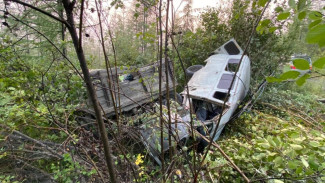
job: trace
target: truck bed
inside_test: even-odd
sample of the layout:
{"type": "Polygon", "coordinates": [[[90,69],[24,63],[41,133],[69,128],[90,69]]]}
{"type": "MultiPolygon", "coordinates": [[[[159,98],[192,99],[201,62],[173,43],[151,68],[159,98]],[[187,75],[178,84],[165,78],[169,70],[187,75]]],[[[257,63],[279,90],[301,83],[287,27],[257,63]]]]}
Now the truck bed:
{"type": "MultiPolygon", "coordinates": [[[[159,62],[155,62],[155,63],[138,68],[136,67],[128,67],[113,68],[109,69],[110,75],[112,82],[112,90],[116,98],[115,102],[117,106],[117,108],[121,107],[121,112],[126,112],[131,110],[143,104],[153,102],[159,98],[159,62]],[[129,75],[133,75],[133,80],[125,80],[124,78],[129,75]],[[121,96],[119,101],[118,96],[121,96]],[[117,75],[115,74],[117,69],[117,75]]],[[[103,108],[103,115],[109,117],[115,115],[114,107],[113,105],[111,93],[109,90],[108,76],[106,70],[107,69],[97,69],[93,70],[90,70],[90,74],[93,81],[100,106],[103,108]]],[[[173,89],[174,75],[170,60],[168,66],[169,90],[173,90],[173,89]]],[[[165,61],[163,61],[162,70],[162,94],[166,93],[166,82],[165,65],[165,61]]],[[[86,103],[80,110],[88,113],[94,114],[93,108],[89,99],[86,103]]]]}

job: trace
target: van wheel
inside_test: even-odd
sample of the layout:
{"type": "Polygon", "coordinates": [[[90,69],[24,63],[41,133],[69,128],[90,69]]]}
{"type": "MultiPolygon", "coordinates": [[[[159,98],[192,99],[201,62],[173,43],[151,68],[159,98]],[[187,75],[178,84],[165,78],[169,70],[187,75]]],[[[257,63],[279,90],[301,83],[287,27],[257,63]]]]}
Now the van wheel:
{"type": "Polygon", "coordinates": [[[203,65],[195,65],[188,67],[186,70],[186,75],[189,80],[194,74],[196,72],[204,67],[203,65]]]}

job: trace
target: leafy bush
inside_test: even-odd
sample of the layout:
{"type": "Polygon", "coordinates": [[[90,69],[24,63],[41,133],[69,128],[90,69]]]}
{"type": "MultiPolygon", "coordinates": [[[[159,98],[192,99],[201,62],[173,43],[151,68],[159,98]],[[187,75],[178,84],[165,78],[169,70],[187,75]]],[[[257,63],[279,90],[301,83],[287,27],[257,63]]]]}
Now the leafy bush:
{"type": "MultiPolygon", "coordinates": [[[[313,130],[298,123],[293,120],[289,121],[278,118],[271,115],[254,111],[254,114],[246,114],[239,120],[229,125],[221,139],[218,142],[222,148],[232,159],[236,165],[240,167],[251,180],[256,180],[260,179],[267,180],[277,180],[273,182],[282,182],[287,179],[293,181],[297,181],[302,179],[308,182],[321,182],[325,180],[325,160],[324,156],[325,150],[325,135],[318,131],[313,130]]],[[[210,165],[208,171],[212,172],[221,182],[240,182],[241,178],[236,171],[231,168],[219,152],[214,152],[210,158],[211,162],[206,163],[210,165]]]]}
{"type": "Polygon", "coordinates": [[[316,83],[308,82],[305,86],[299,87],[294,84],[285,83],[284,85],[280,86],[273,86],[267,89],[267,90],[262,96],[259,101],[261,103],[269,103],[276,106],[286,109],[297,109],[302,112],[311,116],[317,117],[318,116],[325,113],[325,109],[323,104],[317,101],[321,97],[322,93],[321,92],[323,89],[319,86],[317,82],[316,83]]]}

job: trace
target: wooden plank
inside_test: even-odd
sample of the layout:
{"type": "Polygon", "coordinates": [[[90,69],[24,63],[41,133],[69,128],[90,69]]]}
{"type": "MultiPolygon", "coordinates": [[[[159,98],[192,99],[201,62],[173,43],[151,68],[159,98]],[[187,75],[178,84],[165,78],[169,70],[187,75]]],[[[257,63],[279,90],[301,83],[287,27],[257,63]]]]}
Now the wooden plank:
{"type": "Polygon", "coordinates": [[[101,71],[96,72],[98,73],[98,76],[101,82],[103,89],[102,87],[102,91],[104,95],[105,101],[104,99],[103,103],[99,103],[103,106],[102,107],[106,104],[108,106],[110,106],[112,102],[109,100],[111,100],[107,92],[106,88],[108,87],[104,82],[103,80],[105,80],[101,77],[100,72],[101,71]]]}
{"type": "MultiPolygon", "coordinates": [[[[119,82],[120,88],[120,99],[121,103],[122,111],[127,111],[139,105],[157,100],[158,96],[159,84],[159,63],[157,62],[140,68],[131,67],[133,68],[129,69],[126,68],[122,70],[119,68],[117,68],[118,76],[125,75],[126,70],[128,74],[132,74],[134,79],[133,81],[125,81],[119,82]],[[142,82],[139,82],[141,78],[142,82]]],[[[108,82],[107,73],[105,69],[100,69],[90,71],[93,82],[96,89],[96,92],[99,102],[104,109],[106,115],[114,115],[114,108],[112,105],[110,92],[108,88],[108,82]]],[[[166,85],[165,62],[163,62],[162,69],[162,92],[165,93],[166,89],[166,85]]],[[[172,70],[169,64],[168,71],[169,84],[168,88],[172,89],[173,85],[173,75],[172,70]]],[[[112,68],[113,76],[110,77],[113,78],[113,84],[116,85],[119,78],[115,76],[115,68],[112,68]]],[[[117,86],[114,87],[112,86],[113,91],[118,95],[117,90],[118,92],[117,86]]]]}
{"type": "MultiPolygon", "coordinates": [[[[101,97],[104,96],[104,91],[102,89],[101,90],[98,90],[96,92],[97,97],[101,97]]],[[[102,88],[102,87],[101,87],[102,88]]]]}

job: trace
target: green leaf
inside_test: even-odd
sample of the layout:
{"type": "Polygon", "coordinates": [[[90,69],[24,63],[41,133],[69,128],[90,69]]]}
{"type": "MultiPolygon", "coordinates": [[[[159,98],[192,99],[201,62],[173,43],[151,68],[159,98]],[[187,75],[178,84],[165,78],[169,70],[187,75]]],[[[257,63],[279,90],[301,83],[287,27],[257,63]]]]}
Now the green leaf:
{"type": "Polygon", "coordinates": [[[307,12],[306,14],[306,11],[303,11],[298,14],[298,18],[299,20],[303,20],[306,16],[307,12]]]}
{"type": "Polygon", "coordinates": [[[318,20],[316,20],[310,23],[308,27],[310,29],[322,22],[322,20],[320,19],[318,20]]]}
{"type": "Polygon", "coordinates": [[[277,17],[277,20],[281,21],[279,20],[284,20],[288,18],[290,16],[290,12],[282,12],[284,13],[280,13],[277,17]]]}
{"type": "Polygon", "coordinates": [[[265,5],[268,1],[269,0],[259,0],[257,4],[260,6],[264,7],[265,5]]]}
{"type": "Polygon", "coordinates": [[[309,145],[311,145],[313,147],[319,147],[320,146],[319,142],[315,141],[311,141],[310,143],[309,141],[309,145]]]}
{"type": "Polygon", "coordinates": [[[139,17],[139,13],[137,11],[135,14],[134,12],[134,17],[137,18],[139,17]]]}
{"type": "Polygon", "coordinates": [[[296,83],[298,86],[302,86],[306,81],[306,79],[307,79],[311,76],[308,74],[306,74],[304,75],[298,79],[297,78],[296,83]]]}
{"type": "Polygon", "coordinates": [[[278,7],[275,8],[275,12],[279,13],[282,12],[283,12],[283,8],[278,6],[278,7]]]}
{"type": "Polygon", "coordinates": [[[258,145],[266,149],[270,148],[270,144],[268,143],[259,143],[258,145]]]}
{"type": "Polygon", "coordinates": [[[308,162],[302,157],[301,156],[301,160],[303,164],[307,169],[309,166],[308,162]]]}
{"type": "Polygon", "coordinates": [[[294,61],[293,59],[293,64],[297,69],[304,70],[308,70],[310,67],[309,62],[307,60],[303,59],[295,59],[294,61]]]}
{"type": "Polygon", "coordinates": [[[303,146],[295,144],[290,144],[291,148],[295,150],[299,150],[303,149],[303,146]]]}
{"type": "Polygon", "coordinates": [[[256,29],[257,33],[258,31],[259,33],[262,28],[262,25],[261,24],[257,26],[256,29]]]}
{"type": "Polygon", "coordinates": [[[270,27],[269,30],[270,33],[272,33],[277,30],[277,27],[270,27]]]}
{"type": "Polygon", "coordinates": [[[299,0],[298,3],[298,11],[303,10],[301,9],[305,8],[306,4],[306,0],[299,0]]]}
{"type": "Polygon", "coordinates": [[[266,77],[266,81],[270,83],[277,82],[279,82],[283,80],[273,77],[266,77]]]}
{"type": "Polygon", "coordinates": [[[288,163],[288,167],[291,169],[297,169],[295,168],[299,166],[299,161],[289,161],[288,163]]]}
{"type": "Polygon", "coordinates": [[[321,57],[323,58],[320,58],[313,63],[312,65],[317,68],[322,69],[323,69],[323,68],[325,65],[325,57],[321,57]]]}
{"type": "Polygon", "coordinates": [[[296,8],[295,0],[289,0],[288,3],[291,8],[294,9],[296,8]]]}
{"type": "Polygon", "coordinates": [[[276,147],[276,144],[273,140],[271,136],[269,136],[268,135],[267,140],[269,143],[270,144],[275,147],[276,147]]]}
{"type": "Polygon", "coordinates": [[[317,44],[316,43],[321,47],[325,46],[325,24],[321,24],[319,25],[318,25],[309,30],[306,36],[306,39],[307,43],[313,44],[313,43],[317,44]]]}
{"type": "Polygon", "coordinates": [[[288,71],[284,73],[279,77],[284,80],[291,79],[296,79],[300,74],[300,72],[296,71],[288,71]]]}
{"type": "Polygon", "coordinates": [[[268,26],[271,22],[271,20],[270,19],[266,19],[262,21],[261,20],[261,25],[264,26],[268,26]]]}
{"type": "Polygon", "coordinates": [[[274,161],[275,165],[279,167],[282,163],[283,161],[282,157],[279,156],[275,158],[274,161]]]}
{"type": "Polygon", "coordinates": [[[308,162],[310,166],[313,170],[317,171],[319,167],[319,165],[315,160],[311,159],[309,159],[308,162]]]}
{"type": "Polygon", "coordinates": [[[303,168],[304,167],[301,166],[297,167],[296,172],[296,174],[300,174],[303,170],[303,168]]]}
{"type": "Polygon", "coordinates": [[[322,18],[322,14],[318,11],[311,11],[308,16],[309,16],[309,19],[313,20],[317,20],[322,18]]]}

